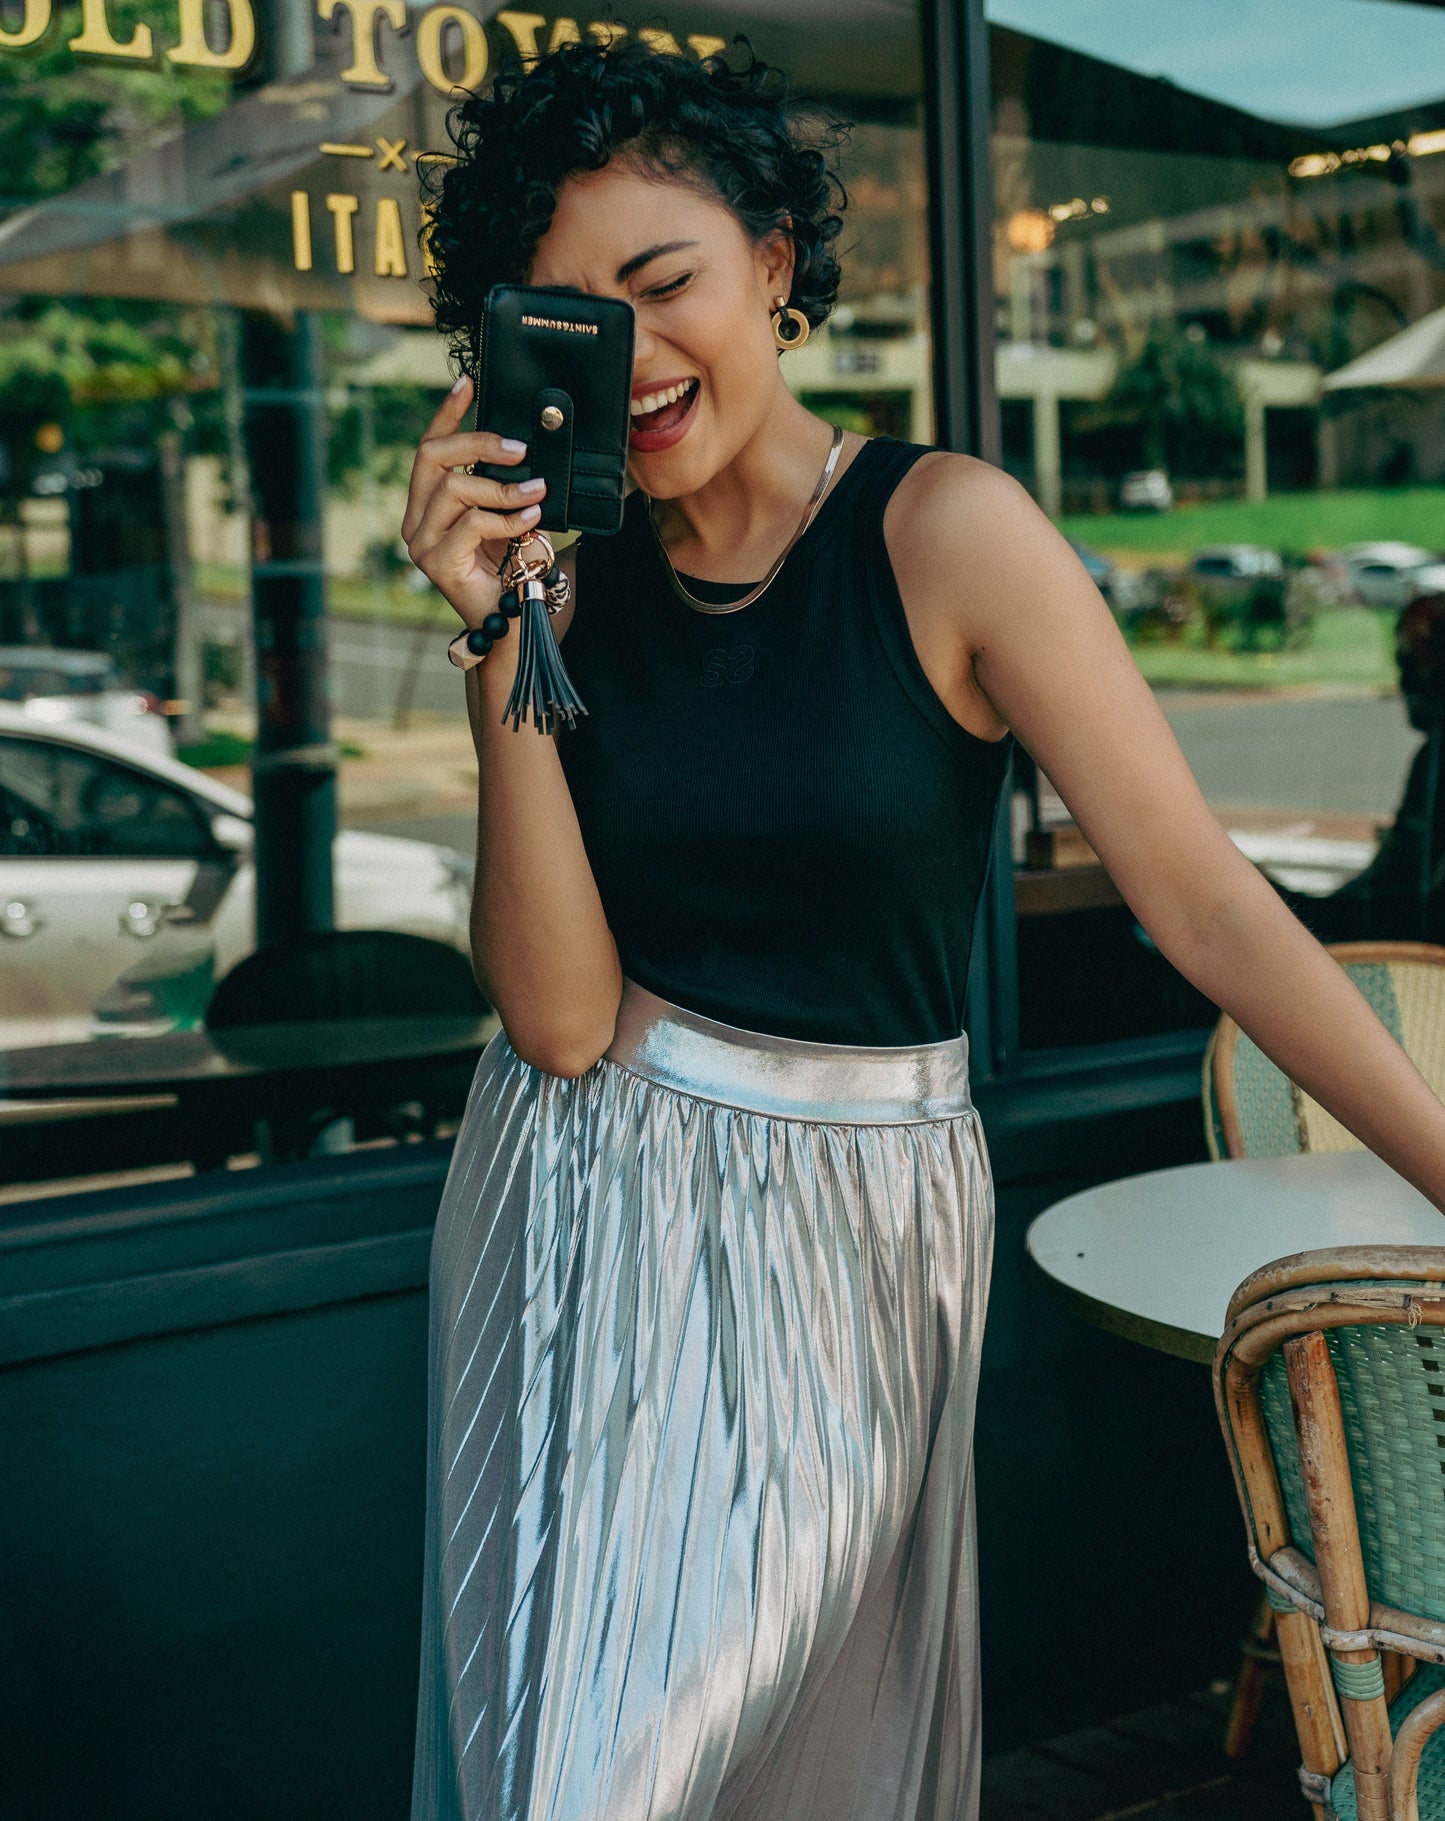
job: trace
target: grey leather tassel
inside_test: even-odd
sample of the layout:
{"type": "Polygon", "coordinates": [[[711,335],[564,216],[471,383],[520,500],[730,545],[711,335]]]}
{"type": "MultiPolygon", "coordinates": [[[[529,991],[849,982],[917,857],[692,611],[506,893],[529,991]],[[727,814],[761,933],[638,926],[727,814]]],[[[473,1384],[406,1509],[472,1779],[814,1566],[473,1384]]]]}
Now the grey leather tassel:
{"type": "Polygon", "coordinates": [[[517,731],[529,714],[539,733],[552,734],[560,722],[572,728],[578,715],[588,713],[567,672],[551,624],[543,580],[531,576],[520,584],[519,621],[520,643],[515,681],[502,715],[517,731]]]}

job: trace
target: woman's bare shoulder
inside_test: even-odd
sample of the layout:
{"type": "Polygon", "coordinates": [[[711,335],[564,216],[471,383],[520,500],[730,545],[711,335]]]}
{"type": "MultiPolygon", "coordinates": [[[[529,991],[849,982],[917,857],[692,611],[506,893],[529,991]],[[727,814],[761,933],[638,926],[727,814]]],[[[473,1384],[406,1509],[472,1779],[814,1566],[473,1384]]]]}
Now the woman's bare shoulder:
{"type": "Polygon", "coordinates": [[[1013,528],[1032,524],[1044,534],[1053,528],[1024,487],[1003,469],[983,459],[962,453],[933,448],[918,459],[900,481],[884,514],[904,535],[925,537],[936,544],[953,545],[975,536],[982,523],[1013,528]]]}
{"type": "Polygon", "coordinates": [[[996,465],[962,453],[933,451],[919,459],[899,483],[884,515],[884,534],[897,575],[923,613],[943,614],[974,647],[1027,620],[1026,603],[1075,594],[1081,581],[1094,593],[1076,553],[1022,484],[996,465]]]}

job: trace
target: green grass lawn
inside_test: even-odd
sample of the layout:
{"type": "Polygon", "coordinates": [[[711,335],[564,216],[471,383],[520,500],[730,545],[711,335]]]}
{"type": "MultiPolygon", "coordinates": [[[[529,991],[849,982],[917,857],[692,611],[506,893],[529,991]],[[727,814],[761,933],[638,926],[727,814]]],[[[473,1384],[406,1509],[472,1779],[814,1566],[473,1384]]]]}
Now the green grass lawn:
{"type": "Polygon", "coordinates": [[[1237,652],[1205,648],[1200,622],[1191,623],[1178,641],[1145,641],[1132,646],[1133,653],[1146,679],[1155,686],[1270,689],[1290,685],[1330,685],[1395,690],[1398,678],[1393,659],[1394,612],[1354,607],[1323,611],[1316,617],[1306,645],[1278,652],[1237,652]]]}
{"type": "Polygon", "coordinates": [[[178,747],[177,755],[183,762],[199,768],[245,765],[250,763],[254,749],[254,741],[231,730],[210,730],[204,740],[178,747]]]}
{"type": "Polygon", "coordinates": [[[1284,551],[1339,547],[1362,541],[1397,540],[1437,551],[1445,549],[1445,487],[1343,490],[1279,495],[1257,503],[1236,500],[1197,505],[1167,513],[1071,515],[1058,520],[1063,532],[1135,567],[1144,559],[1161,563],[1180,562],[1202,545],[1214,543],[1253,543],[1284,551]]]}

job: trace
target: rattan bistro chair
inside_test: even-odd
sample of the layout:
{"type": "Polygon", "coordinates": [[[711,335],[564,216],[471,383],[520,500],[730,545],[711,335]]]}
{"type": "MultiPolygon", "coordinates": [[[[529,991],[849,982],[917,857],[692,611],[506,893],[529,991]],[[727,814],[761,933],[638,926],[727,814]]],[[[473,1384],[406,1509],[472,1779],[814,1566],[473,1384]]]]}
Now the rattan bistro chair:
{"type": "MultiPolygon", "coordinates": [[[[1206,1051],[1203,1068],[1203,1097],[1207,1143],[1215,1160],[1363,1148],[1361,1142],[1281,1072],[1227,1014],[1220,1018],[1206,1051]]],[[[1332,945],[1329,951],[1358,986],[1437,1093],[1445,1096],[1445,948],[1416,942],[1372,941],[1332,945]]],[[[1269,1607],[1261,1600],[1245,1645],[1225,1736],[1225,1755],[1237,1759],[1246,1755],[1262,1695],[1265,1664],[1276,1660],[1274,1619],[1269,1607]]]]}
{"type": "Polygon", "coordinates": [[[1324,1821],[1443,1821],[1445,1811],[1445,1689],[1445,1248],[1333,1248],[1278,1261],[1249,1277],[1235,1292],[1213,1368],[1216,1400],[1244,1511],[1250,1558],[1275,1612],[1301,1749],[1303,1791],[1324,1821]]]}
{"type": "MultiPolygon", "coordinates": [[[[1207,1141],[1214,1159],[1362,1149],[1360,1141],[1281,1072],[1226,1015],[1221,1017],[1206,1050],[1203,1081],[1207,1141]]],[[[1445,1096],[1445,947],[1413,942],[1373,941],[1331,945],[1329,950],[1366,997],[1438,1095],[1445,1096]]]]}

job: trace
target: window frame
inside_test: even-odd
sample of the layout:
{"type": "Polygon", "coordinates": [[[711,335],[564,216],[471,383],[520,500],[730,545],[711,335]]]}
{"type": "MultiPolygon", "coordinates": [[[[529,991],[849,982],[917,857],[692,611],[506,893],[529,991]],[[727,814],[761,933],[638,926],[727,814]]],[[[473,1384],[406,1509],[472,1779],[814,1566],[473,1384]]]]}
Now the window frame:
{"type": "MultiPolygon", "coordinates": [[[[988,31],[982,0],[921,0],[920,23],[923,39],[925,150],[929,223],[929,296],[936,445],[998,463],[1001,453],[1001,421],[994,377],[995,337],[992,306],[992,233],[991,86],[988,31]]],[[[976,917],[968,986],[966,1023],[974,1078],[989,1079],[1013,1073],[1019,1059],[1015,929],[1012,899],[1011,780],[1006,780],[995,822],[987,877],[976,917]]]]}

